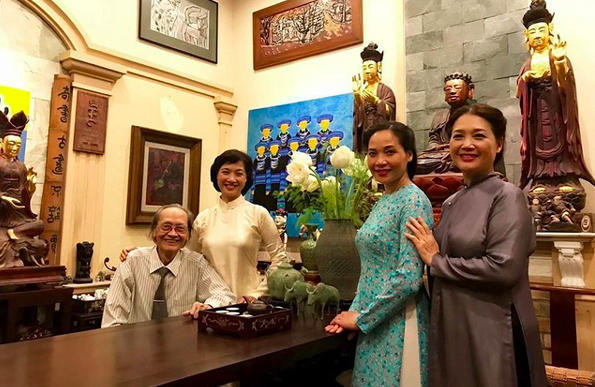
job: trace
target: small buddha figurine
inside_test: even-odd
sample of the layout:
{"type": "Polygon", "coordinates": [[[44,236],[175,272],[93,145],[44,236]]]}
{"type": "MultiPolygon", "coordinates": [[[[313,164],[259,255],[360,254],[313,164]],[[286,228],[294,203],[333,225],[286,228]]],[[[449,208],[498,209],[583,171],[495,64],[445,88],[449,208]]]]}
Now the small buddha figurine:
{"type": "Polygon", "coordinates": [[[396,104],[396,98],[391,88],[381,82],[383,52],[377,51],[378,45],[372,42],[361,52],[363,81],[362,85],[362,76],[359,74],[352,76],[352,88],[354,97],[353,130],[353,150],[357,152],[363,152],[363,132],[369,127],[375,124],[382,123],[395,120],[396,104]]]}
{"type": "Polygon", "coordinates": [[[578,115],[575,80],[572,65],[566,54],[566,42],[560,39],[559,33],[554,37],[553,15],[548,11],[544,0],[533,0],[522,21],[526,29],[525,36],[530,56],[521,68],[517,84],[517,97],[519,98],[522,118],[521,127],[521,172],[520,187],[523,188],[530,184],[529,197],[540,197],[542,201],[558,196],[579,211],[585,206],[586,194],[578,179],[583,179],[595,186],[595,180],[586,167],[583,156],[578,115]]]}
{"type": "Polygon", "coordinates": [[[29,120],[22,111],[15,114],[9,119],[6,111],[0,111],[0,128],[2,140],[2,147],[0,151],[0,268],[29,265],[42,265],[47,254],[47,243],[37,238],[44,230],[44,225],[42,221],[37,219],[37,215],[32,212],[30,204],[32,194],[35,192],[36,173],[31,168],[27,168],[17,157],[21,146],[21,133],[29,120]]]}
{"type": "Polygon", "coordinates": [[[433,173],[439,174],[447,172],[460,172],[452,162],[449,145],[450,136],[446,131],[446,125],[451,114],[457,109],[468,104],[473,97],[474,89],[472,78],[469,74],[462,72],[454,72],[445,76],[444,81],[444,100],[451,107],[439,111],[434,115],[429,133],[429,143],[428,148],[421,152],[418,156],[417,174],[422,175],[433,173]]]}

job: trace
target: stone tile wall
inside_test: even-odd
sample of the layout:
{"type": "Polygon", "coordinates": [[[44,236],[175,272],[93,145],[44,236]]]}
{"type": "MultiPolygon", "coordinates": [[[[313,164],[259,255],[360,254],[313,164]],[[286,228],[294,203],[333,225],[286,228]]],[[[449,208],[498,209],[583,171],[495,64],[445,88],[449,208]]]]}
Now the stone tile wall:
{"type": "Polygon", "coordinates": [[[405,7],[406,26],[407,108],[407,119],[409,126],[416,132],[418,151],[426,148],[428,140],[428,133],[433,115],[440,109],[448,107],[443,98],[443,76],[454,71],[464,71],[472,75],[475,85],[475,100],[501,108],[508,120],[506,147],[504,157],[508,180],[518,182],[520,175],[520,113],[518,101],[515,96],[516,80],[521,66],[528,56],[525,46],[521,20],[530,0],[406,0],[405,7]]]}

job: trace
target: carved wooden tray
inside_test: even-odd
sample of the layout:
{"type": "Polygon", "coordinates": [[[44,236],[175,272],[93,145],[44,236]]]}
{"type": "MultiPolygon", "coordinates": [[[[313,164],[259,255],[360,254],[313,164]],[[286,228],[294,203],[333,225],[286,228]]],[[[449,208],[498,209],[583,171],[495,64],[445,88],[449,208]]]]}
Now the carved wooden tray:
{"type": "Polygon", "coordinates": [[[263,334],[271,333],[291,328],[292,322],[291,310],[279,307],[275,307],[271,312],[264,314],[252,316],[245,316],[241,315],[246,311],[247,304],[237,304],[219,308],[215,308],[200,312],[198,322],[198,330],[205,332],[212,331],[220,333],[236,335],[244,338],[248,338],[263,334]],[[223,311],[234,312],[240,313],[237,315],[224,314],[223,311]],[[237,310],[232,309],[237,307],[237,310]]]}

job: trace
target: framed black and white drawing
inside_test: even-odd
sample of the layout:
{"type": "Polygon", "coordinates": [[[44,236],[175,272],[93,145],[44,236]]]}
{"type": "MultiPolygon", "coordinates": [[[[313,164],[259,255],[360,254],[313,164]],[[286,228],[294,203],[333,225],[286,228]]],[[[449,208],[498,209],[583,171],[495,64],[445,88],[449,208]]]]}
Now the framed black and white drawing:
{"type": "Polygon", "coordinates": [[[215,1],[207,0],[140,0],[139,38],[144,40],[212,62],[217,64],[217,41],[218,5],[215,1]]]}

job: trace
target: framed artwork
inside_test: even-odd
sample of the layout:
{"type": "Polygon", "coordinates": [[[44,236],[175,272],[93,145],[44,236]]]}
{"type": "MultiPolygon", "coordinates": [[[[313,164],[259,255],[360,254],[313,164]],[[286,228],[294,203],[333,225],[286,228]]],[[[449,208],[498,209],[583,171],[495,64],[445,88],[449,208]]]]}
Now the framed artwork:
{"type": "Polygon", "coordinates": [[[207,0],[140,0],[139,38],[144,40],[216,63],[217,63],[217,38],[218,16],[218,5],[215,1],[207,0]]]}
{"type": "Polygon", "coordinates": [[[255,70],[303,58],[360,43],[363,41],[362,0],[288,0],[253,13],[253,60],[255,70]]]}
{"type": "MultiPolygon", "coordinates": [[[[332,153],[342,145],[352,146],[353,108],[353,92],[327,97],[249,110],[247,152],[253,160],[254,184],[246,196],[249,201],[264,206],[272,215],[280,207],[288,212],[286,231],[289,237],[297,237],[299,232],[297,221],[299,215],[290,203],[280,196],[288,185],[286,167],[289,163],[293,152],[298,151],[306,153],[311,157],[317,173],[322,177],[326,173],[332,153]]],[[[316,216],[311,222],[322,224],[322,217],[316,216]]]]}
{"type": "Polygon", "coordinates": [[[126,224],[150,224],[153,216],[159,207],[166,204],[178,203],[197,215],[199,207],[201,145],[200,139],[163,132],[136,126],[132,126],[130,161],[126,224]]]}

